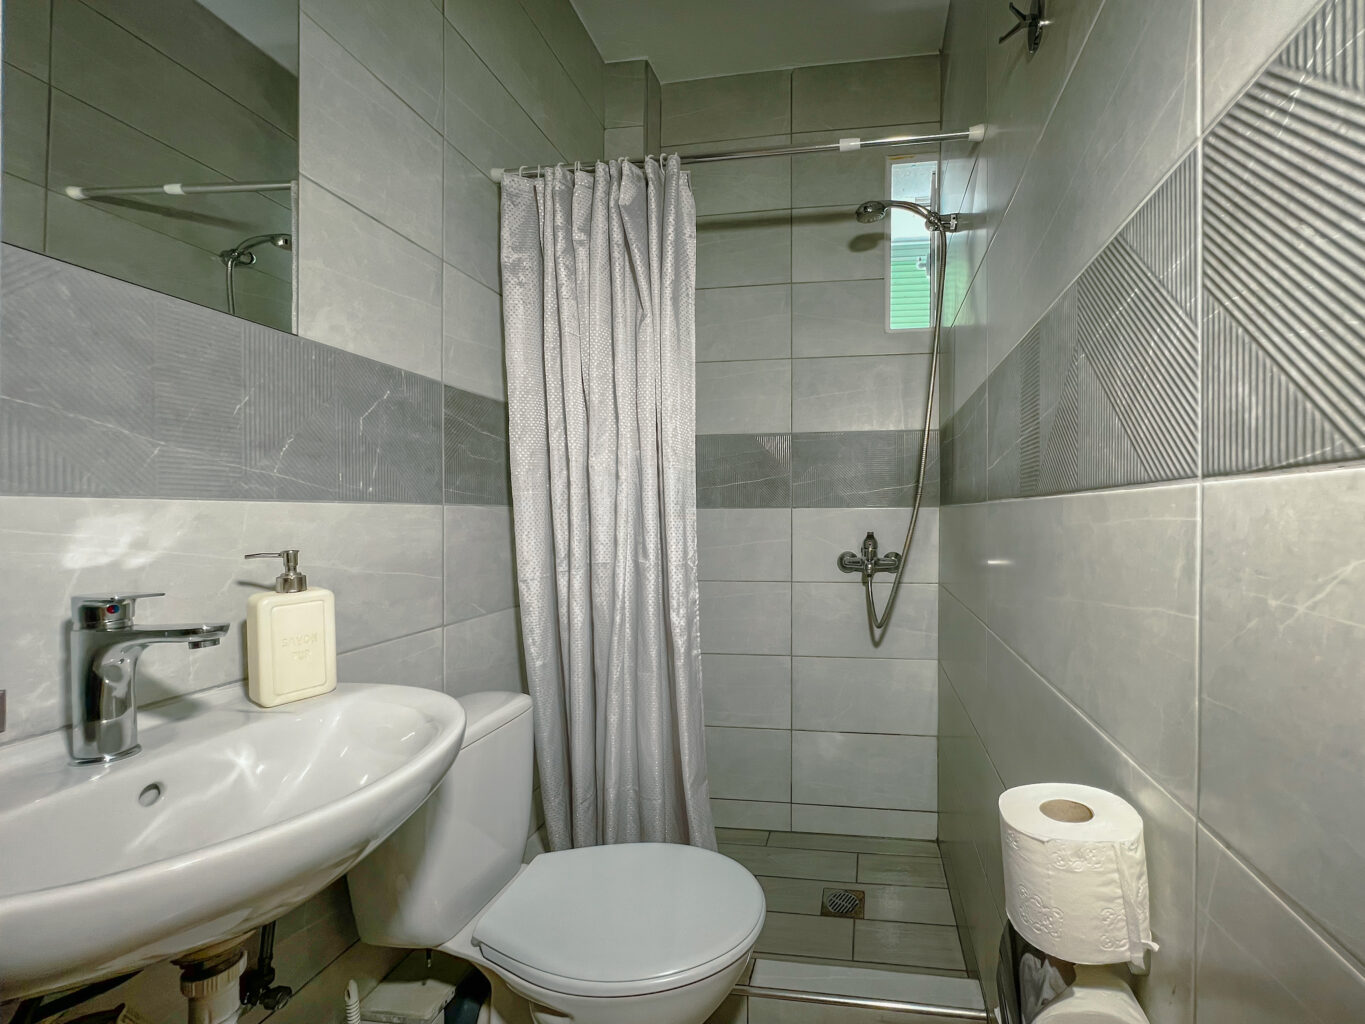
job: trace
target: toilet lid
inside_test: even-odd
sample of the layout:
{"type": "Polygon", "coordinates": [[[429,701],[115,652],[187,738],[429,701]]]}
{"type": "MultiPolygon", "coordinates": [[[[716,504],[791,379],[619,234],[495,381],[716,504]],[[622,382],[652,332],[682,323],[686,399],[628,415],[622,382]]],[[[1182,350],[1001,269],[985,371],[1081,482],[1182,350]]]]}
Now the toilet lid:
{"type": "Polygon", "coordinates": [[[588,993],[615,986],[638,992],[671,988],[720,969],[754,944],[766,909],[761,887],[744,867],[723,855],[694,847],[663,844],[624,844],[550,853],[535,858],[495,900],[476,925],[472,938],[491,962],[556,991],[588,993]]]}

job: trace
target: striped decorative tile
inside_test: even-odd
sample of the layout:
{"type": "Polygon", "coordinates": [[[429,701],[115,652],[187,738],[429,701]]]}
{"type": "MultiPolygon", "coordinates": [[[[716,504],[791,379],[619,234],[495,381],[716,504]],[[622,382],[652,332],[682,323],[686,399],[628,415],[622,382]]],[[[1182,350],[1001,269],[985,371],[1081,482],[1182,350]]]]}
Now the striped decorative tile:
{"type": "Polygon", "coordinates": [[[791,508],[791,434],[714,434],[696,436],[697,508],[791,508]]]}
{"type": "Polygon", "coordinates": [[[1365,0],[1334,0],[1325,4],[1212,130],[1205,142],[1203,187],[1204,387],[1204,472],[1215,475],[1365,457],[1365,188],[1359,176],[1365,125],[1365,0]]]}

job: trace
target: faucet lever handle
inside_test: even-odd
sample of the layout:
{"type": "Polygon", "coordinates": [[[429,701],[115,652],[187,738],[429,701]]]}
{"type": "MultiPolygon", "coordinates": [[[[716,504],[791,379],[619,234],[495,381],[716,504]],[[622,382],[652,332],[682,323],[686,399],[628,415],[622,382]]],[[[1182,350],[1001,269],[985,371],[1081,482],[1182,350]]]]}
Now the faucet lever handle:
{"type": "Polygon", "coordinates": [[[74,629],[96,629],[109,630],[126,628],[133,623],[136,603],[140,599],[166,596],[164,592],[147,592],[109,595],[82,595],[71,598],[72,624],[74,629]]]}

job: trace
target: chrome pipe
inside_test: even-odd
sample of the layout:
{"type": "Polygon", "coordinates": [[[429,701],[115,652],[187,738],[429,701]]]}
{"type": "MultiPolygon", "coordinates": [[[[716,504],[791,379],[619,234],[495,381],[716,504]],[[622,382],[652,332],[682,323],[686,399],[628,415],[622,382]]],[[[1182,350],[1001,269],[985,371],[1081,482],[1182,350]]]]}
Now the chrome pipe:
{"type": "Polygon", "coordinates": [[[940,1006],[901,1000],[807,992],[787,989],[773,989],[747,984],[740,984],[733,987],[732,994],[752,998],[761,998],[792,1002],[836,1006],[853,1009],[866,1009],[885,1012],[916,1013],[927,1017],[947,1020],[985,1022],[990,1020],[985,1010],[940,1006]]]}
{"type": "Polygon", "coordinates": [[[278,182],[237,182],[196,184],[172,183],[150,185],[103,187],[85,186],[66,186],[63,191],[70,199],[83,200],[112,196],[141,195],[159,195],[182,196],[200,194],[262,192],[291,190],[295,184],[291,181],[278,182]]]}

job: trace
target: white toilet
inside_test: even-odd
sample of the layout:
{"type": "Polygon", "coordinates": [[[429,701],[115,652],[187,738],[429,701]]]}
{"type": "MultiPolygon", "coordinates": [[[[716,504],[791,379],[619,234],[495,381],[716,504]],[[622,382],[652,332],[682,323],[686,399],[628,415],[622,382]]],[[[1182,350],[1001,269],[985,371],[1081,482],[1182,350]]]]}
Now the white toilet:
{"type": "Polygon", "coordinates": [[[743,971],[764,922],[765,903],[760,885],[744,867],[720,854],[692,847],[661,844],[614,845],[543,854],[522,867],[532,794],[532,719],[530,698],[520,694],[482,693],[459,698],[467,713],[467,731],[459,754],[441,786],[403,826],[348,874],[349,888],[361,940],[374,945],[438,949],[474,963],[492,983],[492,1024],[566,1024],[700,1024],[720,1005],[743,971]]]}

